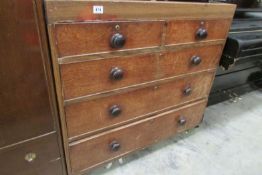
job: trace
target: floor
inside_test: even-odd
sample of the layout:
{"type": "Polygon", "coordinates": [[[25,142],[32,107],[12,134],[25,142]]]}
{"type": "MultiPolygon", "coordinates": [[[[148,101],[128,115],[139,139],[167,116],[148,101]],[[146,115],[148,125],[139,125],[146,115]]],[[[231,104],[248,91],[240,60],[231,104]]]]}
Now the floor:
{"type": "Polygon", "coordinates": [[[188,132],[143,150],[135,153],[130,156],[118,160],[108,164],[92,173],[92,175],[181,175],[262,175],[262,91],[256,91],[245,95],[235,101],[227,101],[207,108],[204,120],[200,127],[194,129],[188,132]]]}

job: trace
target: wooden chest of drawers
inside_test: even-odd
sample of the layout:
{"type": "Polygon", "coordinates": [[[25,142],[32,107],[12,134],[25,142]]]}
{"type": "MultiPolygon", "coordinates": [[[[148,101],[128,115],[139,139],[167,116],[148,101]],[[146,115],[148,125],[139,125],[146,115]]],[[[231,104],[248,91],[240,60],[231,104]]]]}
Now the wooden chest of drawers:
{"type": "Polygon", "coordinates": [[[223,48],[235,9],[234,5],[218,4],[178,3],[172,2],[125,1],[121,2],[107,1],[76,1],[46,0],[46,10],[54,71],[56,82],[57,95],[59,100],[60,112],[69,174],[82,174],[99,165],[132,152],[196,126],[201,122],[210,89],[223,48]]]}

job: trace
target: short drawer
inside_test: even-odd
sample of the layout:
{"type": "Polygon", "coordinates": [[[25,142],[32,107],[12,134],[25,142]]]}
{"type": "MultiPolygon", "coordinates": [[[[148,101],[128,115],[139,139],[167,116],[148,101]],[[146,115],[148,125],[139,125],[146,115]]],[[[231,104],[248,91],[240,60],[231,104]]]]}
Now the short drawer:
{"type": "Polygon", "coordinates": [[[73,139],[78,136],[109,128],[132,120],[151,115],[161,110],[175,106],[185,102],[207,97],[209,92],[212,80],[214,76],[214,72],[205,72],[203,73],[195,74],[185,77],[175,79],[169,82],[162,83],[151,87],[148,87],[120,94],[87,101],[72,104],[65,106],[65,110],[68,134],[69,138],[73,139]]]}
{"type": "Polygon", "coordinates": [[[57,175],[62,175],[62,161],[60,161],[60,156],[59,147],[57,141],[57,135],[55,133],[45,136],[13,146],[8,147],[6,148],[0,149],[0,164],[3,165],[0,169],[0,175],[10,175],[33,174],[43,174],[42,172],[49,172],[50,175],[55,172],[57,172],[57,175]],[[55,169],[55,171],[53,172],[50,171],[55,169]]]}
{"type": "Polygon", "coordinates": [[[120,88],[143,83],[159,79],[175,76],[182,74],[190,73],[207,69],[212,69],[216,68],[219,59],[221,55],[222,47],[221,45],[212,45],[214,46],[199,47],[172,52],[168,52],[155,54],[150,54],[135,56],[119,57],[107,59],[95,60],[77,63],[65,64],[60,65],[62,85],[64,95],[64,99],[70,99],[78,97],[112,90],[120,88]]]}
{"type": "Polygon", "coordinates": [[[125,21],[111,22],[101,21],[99,22],[71,23],[72,24],[54,24],[54,29],[55,41],[57,46],[57,50],[59,57],[85,54],[99,52],[106,52],[127,49],[142,48],[149,47],[160,46],[161,42],[164,23],[163,21],[125,21]]]}
{"type": "Polygon", "coordinates": [[[231,19],[221,19],[219,20],[179,20],[169,21],[167,27],[166,37],[165,44],[167,45],[185,43],[197,42],[202,41],[211,40],[226,39],[229,29],[231,25],[231,19]]]}
{"type": "Polygon", "coordinates": [[[176,134],[180,132],[194,127],[200,123],[202,119],[203,113],[206,105],[206,101],[201,101],[196,103],[177,109],[161,114],[155,116],[144,120],[103,133],[72,144],[70,146],[69,151],[70,153],[71,167],[74,175],[75,174],[88,169],[105,162],[118,157],[122,156],[135,150],[143,148],[151,144],[158,142],[159,140],[167,138],[176,134]]]}

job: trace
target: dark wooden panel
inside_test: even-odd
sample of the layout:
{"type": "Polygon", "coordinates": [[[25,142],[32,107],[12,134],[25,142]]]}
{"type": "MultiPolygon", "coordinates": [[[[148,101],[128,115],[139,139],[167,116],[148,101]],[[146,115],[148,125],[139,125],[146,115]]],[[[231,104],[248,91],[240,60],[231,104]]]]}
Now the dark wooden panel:
{"type": "Polygon", "coordinates": [[[1,166],[0,171],[0,175],[37,175],[50,174],[60,175],[64,173],[62,147],[59,151],[59,133],[55,134],[55,130],[59,130],[58,122],[55,103],[54,89],[52,85],[52,76],[46,37],[44,16],[43,11],[43,0],[4,0],[0,2],[0,22],[1,24],[0,37],[0,97],[1,101],[0,106],[0,162],[1,166]],[[30,163],[25,161],[25,155],[31,152],[36,152],[37,156],[36,160],[30,163]]]}
{"type": "Polygon", "coordinates": [[[84,62],[60,65],[61,69],[61,75],[64,97],[65,99],[69,99],[100,92],[107,91],[119,88],[142,83],[155,80],[174,76],[208,69],[212,69],[216,67],[221,54],[222,45],[219,45],[186,49],[175,52],[171,52],[156,54],[150,54],[135,56],[119,57],[107,59],[88,61],[84,62]],[[113,67],[117,67],[123,70],[124,74],[122,80],[114,80],[110,78],[110,73],[113,67]],[[202,62],[198,65],[193,65],[191,60],[193,56],[201,56],[202,62]]]}
{"type": "Polygon", "coordinates": [[[206,73],[196,74],[183,78],[176,79],[170,82],[129,92],[127,93],[121,94],[84,102],[69,105],[65,107],[68,135],[69,137],[73,137],[94,131],[99,130],[118,125],[121,123],[140,118],[146,115],[151,115],[156,112],[163,109],[178,105],[185,102],[207,97],[209,92],[212,80],[214,76],[214,72],[204,72],[206,73]],[[121,114],[117,116],[114,116],[109,113],[109,109],[116,104],[121,110],[121,114]],[[185,88],[189,88],[193,91],[188,95],[184,95],[185,88]]]}
{"type": "Polygon", "coordinates": [[[231,19],[226,19],[224,20],[190,20],[185,22],[185,20],[180,20],[172,21],[168,22],[167,29],[165,44],[175,44],[191,42],[196,42],[208,40],[226,39],[229,29],[231,25],[231,19]],[[207,30],[208,34],[206,38],[204,39],[197,39],[196,37],[197,29],[202,28],[207,30]]]}
{"type": "Polygon", "coordinates": [[[45,165],[42,165],[41,167],[33,169],[27,170],[29,171],[20,172],[19,175],[62,175],[63,173],[63,168],[62,166],[63,162],[59,159],[54,161],[49,162],[45,165]]]}
{"type": "Polygon", "coordinates": [[[58,53],[59,57],[74,55],[78,55],[97,52],[111,51],[118,50],[147,47],[160,46],[163,27],[165,23],[156,21],[152,22],[148,21],[128,22],[112,22],[97,22],[83,23],[61,24],[57,24],[54,26],[55,40],[57,45],[58,53]],[[111,47],[110,44],[111,37],[117,33],[122,34],[126,38],[126,42],[123,48],[117,49],[111,47]]]}
{"type": "Polygon", "coordinates": [[[48,169],[53,169],[51,163],[59,159],[60,159],[59,148],[57,139],[57,135],[54,133],[33,140],[3,149],[0,150],[0,160],[1,164],[0,173],[2,175],[10,175],[33,174],[31,175],[39,174],[43,173],[37,170],[42,168],[40,167],[46,167],[46,171],[48,171],[48,169]],[[36,158],[31,162],[26,161],[25,156],[29,153],[34,153],[36,154],[36,158]]]}
{"type": "Polygon", "coordinates": [[[0,19],[1,25],[0,36],[1,40],[0,45],[0,80],[1,84],[0,89],[0,97],[1,101],[0,106],[0,147],[43,134],[54,130],[54,120],[52,116],[51,108],[49,102],[49,98],[44,65],[43,62],[40,44],[34,12],[33,3],[28,1],[19,1],[15,0],[9,1],[1,1],[0,10],[0,19]]]}
{"type": "Polygon", "coordinates": [[[199,124],[202,118],[203,113],[206,105],[206,101],[200,101],[200,102],[193,104],[171,111],[125,126],[86,139],[73,144],[70,147],[70,156],[72,168],[73,173],[75,174],[83,170],[90,168],[119,156],[122,156],[135,150],[143,148],[158,141],[169,137],[193,127],[199,124]],[[110,144],[115,141],[121,145],[120,149],[116,151],[112,151],[110,148],[110,144]],[[182,115],[186,120],[186,124],[181,127],[178,123],[179,119],[182,115]]]}

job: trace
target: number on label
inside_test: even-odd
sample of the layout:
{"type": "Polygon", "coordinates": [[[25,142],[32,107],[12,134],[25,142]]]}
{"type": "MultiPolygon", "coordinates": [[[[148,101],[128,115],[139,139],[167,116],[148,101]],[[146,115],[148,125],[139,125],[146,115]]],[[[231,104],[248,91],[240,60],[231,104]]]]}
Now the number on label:
{"type": "Polygon", "coordinates": [[[93,13],[96,14],[103,14],[103,6],[93,6],[93,13]]]}

